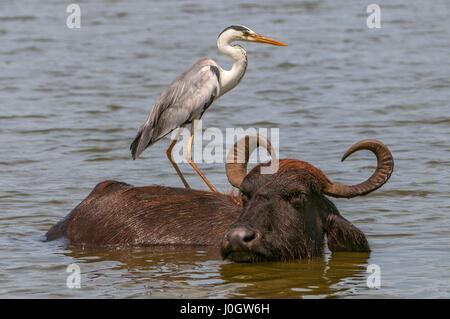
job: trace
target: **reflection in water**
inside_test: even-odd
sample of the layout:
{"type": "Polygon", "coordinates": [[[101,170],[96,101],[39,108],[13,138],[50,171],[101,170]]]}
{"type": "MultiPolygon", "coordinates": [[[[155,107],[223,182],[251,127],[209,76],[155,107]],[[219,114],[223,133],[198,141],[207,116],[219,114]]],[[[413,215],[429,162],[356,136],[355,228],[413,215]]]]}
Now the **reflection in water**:
{"type": "Polygon", "coordinates": [[[366,272],[368,254],[360,253],[344,253],[328,254],[310,259],[292,262],[270,262],[254,264],[241,264],[221,261],[217,249],[209,247],[182,247],[160,246],[158,247],[131,249],[86,249],[74,248],[66,254],[84,265],[107,262],[108,266],[103,269],[98,269],[85,273],[88,280],[94,280],[99,273],[118,272],[123,271],[128,275],[121,279],[128,281],[125,285],[138,285],[147,282],[145,294],[149,294],[153,297],[180,297],[176,295],[167,295],[164,288],[174,286],[179,287],[184,286],[193,288],[197,287],[208,288],[204,290],[204,295],[199,291],[199,297],[286,298],[329,297],[350,294],[353,287],[364,285],[366,280],[366,272]]]}
{"type": "Polygon", "coordinates": [[[319,297],[323,297],[344,294],[354,286],[365,281],[365,272],[368,256],[368,254],[352,253],[340,253],[338,254],[331,254],[306,260],[284,263],[279,262],[275,263],[247,264],[224,264],[220,270],[223,279],[228,282],[244,283],[246,286],[235,293],[235,296],[242,297],[265,298],[287,298],[310,297],[314,296],[319,297]],[[345,281],[346,285],[341,284],[345,281]]]}

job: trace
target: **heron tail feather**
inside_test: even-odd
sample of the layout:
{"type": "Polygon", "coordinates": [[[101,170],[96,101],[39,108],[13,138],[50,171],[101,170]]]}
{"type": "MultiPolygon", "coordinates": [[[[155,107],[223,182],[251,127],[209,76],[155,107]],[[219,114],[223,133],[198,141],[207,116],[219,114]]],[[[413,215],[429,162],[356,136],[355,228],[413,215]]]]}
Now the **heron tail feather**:
{"type": "Polygon", "coordinates": [[[138,155],[137,154],[137,149],[142,133],[143,132],[139,131],[132,143],[130,147],[131,153],[133,160],[135,160],[136,159],[138,155]]]}
{"type": "Polygon", "coordinates": [[[130,147],[131,153],[133,160],[134,160],[139,157],[139,156],[146,148],[152,144],[153,144],[152,137],[153,130],[152,130],[151,126],[146,123],[139,130],[135,138],[131,144],[130,147]]]}

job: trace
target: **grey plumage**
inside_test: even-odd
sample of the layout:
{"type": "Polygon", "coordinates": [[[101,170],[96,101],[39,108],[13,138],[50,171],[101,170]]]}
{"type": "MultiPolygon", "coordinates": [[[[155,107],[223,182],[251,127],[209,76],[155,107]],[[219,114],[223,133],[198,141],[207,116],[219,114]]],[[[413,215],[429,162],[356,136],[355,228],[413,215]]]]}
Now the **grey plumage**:
{"type": "MultiPolygon", "coordinates": [[[[217,40],[217,47],[220,53],[231,58],[234,62],[230,70],[223,69],[213,60],[206,58],[199,60],[173,82],[163,93],[153,108],[145,123],[140,127],[136,136],[130,147],[133,159],[137,158],[144,150],[174,130],[192,122],[191,132],[187,146],[192,149],[186,153],[186,160],[207,185],[212,192],[217,192],[217,188],[209,181],[194,161],[192,150],[195,132],[194,121],[200,119],[209,106],[220,96],[226,93],[238,85],[246,71],[247,65],[246,51],[240,46],[232,42],[239,41],[256,42],[280,46],[286,46],[287,44],[257,33],[244,26],[232,26],[225,29],[219,36],[217,40]]],[[[166,155],[186,188],[190,188],[189,184],[183,175],[172,155],[173,149],[178,142],[175,138],[170,144],[166,151],[166,155]]]]}
{"type": "Polygon", "coordinates": [[[220,72],[217,63],[210,59],[204,58],[194,64],[174,81],[162,94],[160,98],[154,106],[146,121],[140,128],[130,148],[134,160],[148,147],[157,141],[170,133],[175,129],[193,121],[193,120],[200,119],[204,112],[220,94],[220,72]]]}

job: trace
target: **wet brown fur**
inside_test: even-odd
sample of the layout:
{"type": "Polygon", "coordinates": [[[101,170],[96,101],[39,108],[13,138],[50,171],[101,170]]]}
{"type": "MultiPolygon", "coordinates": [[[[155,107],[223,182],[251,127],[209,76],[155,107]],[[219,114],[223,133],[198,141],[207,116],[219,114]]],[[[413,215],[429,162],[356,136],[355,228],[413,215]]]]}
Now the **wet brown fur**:
{"type": "Polygon", "coordinates": [[[239,194],[224,194],[188,189],[157,186],[134,187],[125,183],[114,181],[106,181],[99,183],[87,197],[65,218],[50,229],[46,235],[48,240],[64,238],[71,244],[92,246],[111,245],[220,245],[228,229],[242,223],[266,232],[265,228],[258,224],[270,224],[275,233],[270,236],[268,230],[261,256],[265,259],[287,260],[322,254],[326,237],[331,251],[369,251],[368,243],[363,233],[340,215],[334,204],[323,195],[324,186],[330,182],[322,171],[306,162],[290,159],[280,160],[278,172],[269,176],[260,174],[260,165],[256,166],[246,177],[241,185],[239,194]],[[301,194],[297,202],[292,203],[289,194],[298,189],[301,194]],[[246,199],[247,193],[253,193],[252,199],[246,199]]]}
{"type": "Polygon", "coordinates": [[[49,241],[62,237],[66,238],[71,244],[92,246],[107,245],[148,245],[171,244],[206,245],[220,245],[221,236],[227,228],[239,215],[240,211],[234,196],[195,190],[157,186],[134,187],[124,183],[113,181],[104,181],[96,186],[92,192],[64,219],[50,229],[46,236],[49,241]]]}

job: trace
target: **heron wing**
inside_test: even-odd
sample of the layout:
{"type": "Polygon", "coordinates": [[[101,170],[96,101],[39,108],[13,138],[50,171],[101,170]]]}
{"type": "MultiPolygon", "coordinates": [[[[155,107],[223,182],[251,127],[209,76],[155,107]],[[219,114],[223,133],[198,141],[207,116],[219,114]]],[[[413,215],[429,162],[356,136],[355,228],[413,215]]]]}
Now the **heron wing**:
{"type": "Polygon", "coordinates": [[[163,93],[153,108],[146,121],[140,128],[130,148],[132,153],[133,159],[137,158],[145,149],[177,128],[196,119],[200,119],[204,112],[219,95],[220,85],[220,74],[217,63],[210,59],[201,59],[193,65],[176,79],[163,93]]]}

